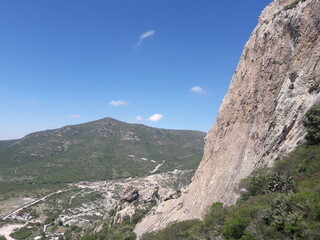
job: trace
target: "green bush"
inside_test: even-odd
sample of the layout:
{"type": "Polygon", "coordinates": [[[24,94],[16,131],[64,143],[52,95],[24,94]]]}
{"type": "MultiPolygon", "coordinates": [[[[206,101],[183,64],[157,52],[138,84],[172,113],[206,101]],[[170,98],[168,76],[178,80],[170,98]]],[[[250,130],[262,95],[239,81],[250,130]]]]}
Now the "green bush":
{"type": "Polygon", "coordinates": [[[293,178],[285,173],[278,171],[274,172],[269,169],[269,172],[263,171],[257,171],[251,174],[251,176],[243,180],[240,184],[241,187],[245,189],[241,194],[240,199],[246,200],[253,196],[261,195],[266,194],[272,192],[287,192],[293,189],[293,178]]]}
{"type": "Polygon", "coordinates": [[[247,207],[244,207],[240,208],[234,210],[228,217],[222,228],[222,232],[226,239],[240,239],[245,236],[245,231],[247,226],[249,226],[250,222],[251,222],[255,215],[256,209],[247,207]]]}
{"type": "Polygon", "coordinates": [[[28,227],[24,227],[19,229],[18,230],[11,234],[10,235],[12,238],[17,239],[19,240],[28,238],[31,234],[32,236],[32,230],[27,228],[28,227]]]}
{"type": "MultiPolygon", "coordinates": [[[[120,223],[112,226],[107,225],[109,224],[104,224],[102,230],[99,232],[92,234],[88,233],[81,238],[83,240],[134,240],[136,239],[136,235],[133,231],[134,227],[126,224],[124,223],[120,223]]],[[[130,221],[126,221],[127,224],[130,221]]]]}
{"type": "Polygon", "coordinates": [[[198,237],[200,232],[202,228],[201,222],[198,220],[188,220],[190,221],[185,221],[172,224],[163,230],[157,231],[159,232],[146,234],[142,237],[142,240],[192,240],[201,239],[199,238],[198,237]]]}
{"type": "Polygon", "coordinates": [[[145,210],[137,209],[133,215],[132,214],[131,220],[131,224],[135,225],[145,216],[148,211],[149,210],[145,210]]]}
{"type": "Polygon", "coordinates": [[[268,192],[269,180],[268,176],[266,176],[258,174],[256,176],[255,174],[243,180],[240,184],[243,190],[244,189],[241,193],[241,198],[242,200],[246,200],[250,198],[252,196],[254,196],[267,193],[268,192]]]}
{"type": "Polygon", "coordinates": [[[205,215],[204,222],[204,227],[209,227],[215,225],[222,225],[225,221],[226,217],[228,213],[227,208],[225,208],[221,202],[215,202],[211,207],[210,211],[205,215]]]}
{"type": "Polygon", "coordinates": [[[297,77],[298,79],[298,74],[296,72],[292,72],[289,74],[289,78],[292,83],[294,83],[296,79],[297,77]]]}
{"type": "Polygon", "coordinates": [[[116,210],[115,209],[111,209],[109,212],[109,215],[112,217],[116,215],[116,210]]]}
{"type": "Polygon", "coordinates": [[[307,144],[312,145],[318,145],[320,142],[320,106],[318,103],[310,108],[306,114],[306,119],[304,122],[304,126],[305,126],[307,130],[306,141],[307,139],[307,144]]]}

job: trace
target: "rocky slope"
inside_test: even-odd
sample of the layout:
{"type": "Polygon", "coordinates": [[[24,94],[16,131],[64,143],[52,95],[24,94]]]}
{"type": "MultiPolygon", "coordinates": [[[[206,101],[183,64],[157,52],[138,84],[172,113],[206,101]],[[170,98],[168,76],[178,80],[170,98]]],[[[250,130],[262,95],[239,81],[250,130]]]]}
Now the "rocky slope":
{"type": "Polygon", "coordinates": [[[320,101],[320,40],[319,36],[320,28],[320,0],[276,0],[262,11],[258,24],[244,48],[238,67],[233,77],[229,90],[224,99],[215,123],[207,135],[204,152],[204,156],[189,188],[178,200],[170,200],[161,204],[141,222],[137,225],[135,231],[139,238],[143,233],[163,228],[170,222],[195,218],[201,218],[212,203],[219,201],[229,205],[235,203],[238,196],[237,191],[239,181],[249,175],[253,170],[266,166],[272,166],[275,161],[294,149],[304,139],[305,131],[302,122],[307,109],[315,103],[320,101]]]}
{"type": "MultiPolygon", "coordinates": [[[[146,212],[160,202],[179,197],[182,188],[184,188],[189,184],[194,171],[192,170],[177,170],[160,174],[155,174],[141,178],[130,178],[118,180],[91,182],[84,181],[79,183],[70,184],[65,188],[38,199],[28,199],[29,204],[21,203],[24,207],[16,207],[14,211],[5,211],[3,202],[0,201],[0,214],[6,222],[6,225],[0,223],[0,233],[4,234],[9,226],[17,226],[13,221],[18,220],[22,223],[19,227],[29,224],[27,227],[32,228],[32,223],[37,222],[37,228],[33,230],[33,234],[24,239],[32,239],[41,234],[40,229],[44,231],[48,239],[59,236],[63,233],[67,235],[73,230],[78,229],[72,233],[72,239],[80,239],[80,235],[85,233],[81,229],[92,232],[101,230],[102,226],[106,223],[111,226],[131,217],[132,221],[139,221],[146,212]],[[52,222],[52,226],[46,225],[52,222]]],[[[15,228],[11,229],[11,233],[15,228]]]]}

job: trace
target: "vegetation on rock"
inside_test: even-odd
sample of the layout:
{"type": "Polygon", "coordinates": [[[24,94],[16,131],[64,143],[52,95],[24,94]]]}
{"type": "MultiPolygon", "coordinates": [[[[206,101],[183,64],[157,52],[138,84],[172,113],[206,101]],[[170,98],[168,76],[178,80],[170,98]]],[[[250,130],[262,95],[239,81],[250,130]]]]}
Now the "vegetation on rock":
{"type": "Polygon", "coordinates": [[[307,130],[306,141],[307,139],[307,144],[312,145],[316,145],[320,143],[320,106],[318,103],[310,108],[306,114],[306,119],[304,122],[304,126],[305,126],[307,130]]]}
{"type": "Polygon", "coordinates": [[[307,0],[296,0],[291,3],[283,7],[285,8],[282,8],[286,11],[294,8],[301,2],[305,2],[307,0]]]}
{"type": "Polygon", "coordinates": [[[132,216],[133,217],[126,216],[122,222],[122,223],[115,224],[111,226],[108,225],[110,224],[104,224],[102,228],[102,230],[97,233],[91,234],[90,233],[85,235],[82,239],[83,240],[134,240],[136,239],[136,235],[133,231],[134,227],[137,222],[138,218],[139,220],[144,216],[142,215],[140,216],[142,213],[137,213],[132,216]]]}

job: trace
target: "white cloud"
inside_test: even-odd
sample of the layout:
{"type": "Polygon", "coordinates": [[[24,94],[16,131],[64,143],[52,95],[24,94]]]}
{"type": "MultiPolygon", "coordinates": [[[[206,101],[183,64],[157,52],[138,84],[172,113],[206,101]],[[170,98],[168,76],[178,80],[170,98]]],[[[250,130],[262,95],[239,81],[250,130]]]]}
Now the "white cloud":
{"type": "Polygon", "coordinates": [[[144,33],[140,36],[138,41],[136,45],[136,47],[139,47],[142,43],[144,40],[145,39],[154,35],[156,31],[155,30],[152,30],[148,31],[144,33]]]}
{"type": "Polygon", "coordinates": [[[69,114],[69,118],[81,118],[83,116],[75,114],[71,114],[70,116],[69,114]]]}
{"type": "Polygon", "coordinates": [[[199,86],[195,86],[191,88],[190,91],[198,94],[203,95],[209,94],[209,92],[199,86]]]}
{"type": "Polygon", "coordinates": [[[128,102],[121,100],[114,100],[110,102],[109,105],[114,106],[119,106],[128,105],[128,102]]]}
{"type": "Polygon", "coordinates": [[[143,121],[143,118],[142,117],[138,115],[139,116],[136,116],[135,120],[138,121],[143,121]]]}
{"type": "Polygon", "coordinates": [[[155,114],[151,116],[147,119],[150,121],[156,122],[162,119],[163,117],[163,115],[161,114],[155,114]]]}

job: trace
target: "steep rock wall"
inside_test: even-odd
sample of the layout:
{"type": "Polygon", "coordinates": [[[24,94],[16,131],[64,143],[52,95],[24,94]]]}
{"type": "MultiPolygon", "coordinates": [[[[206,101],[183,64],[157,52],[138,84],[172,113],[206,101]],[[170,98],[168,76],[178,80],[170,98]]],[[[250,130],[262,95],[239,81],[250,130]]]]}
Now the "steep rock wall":
{"type": "Polygon", "coordinates": [[[136,226],[135,231],[139,237],[146,232],[153,231],[163,228],[170,222],[203,217],[208,207],[214,202],[220,201],[228,205],[235,203],[237,196],[237,188],[239,181],[249,175],[253,170],[267,166],[272,166],[275,160],[283,156],[294,149],[297,145],[303,141],[305,130],[302,123],[304,116],[309,107],[320,100],[320,36],[320,0],[276,0],[264,9],[260,17],[258,24],[244,48],[238,67],[234,75],[229,89],[224,99],[215,123],[206,137],[204,156],[190,186],[179,199],[167,201],[161,204],[136,226]]]}

